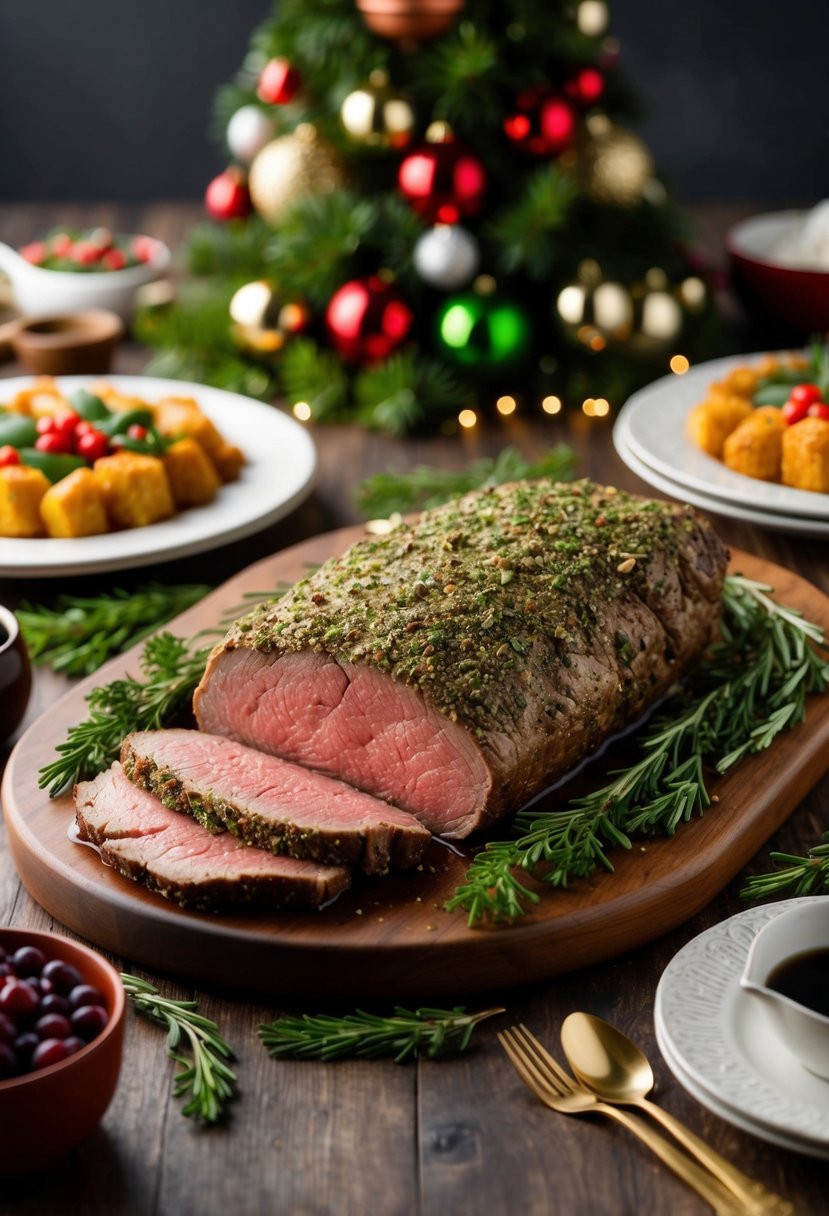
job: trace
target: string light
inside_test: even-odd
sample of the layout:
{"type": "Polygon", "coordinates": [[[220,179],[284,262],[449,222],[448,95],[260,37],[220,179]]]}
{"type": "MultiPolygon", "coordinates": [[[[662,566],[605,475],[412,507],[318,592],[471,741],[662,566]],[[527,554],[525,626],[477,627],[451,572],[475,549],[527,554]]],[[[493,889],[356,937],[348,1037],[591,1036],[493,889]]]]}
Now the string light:
{"type": "Polygon", "coordinates": [[[299,401],[294,404],[292,411],[294,416],[299,420],[304,422],[310,420],[312,415],[312,411],[310,406],[307,402],[299,401]]]}
{"type": "Polygon", "coordinates": [[[605,398],[599,398],[594,400],[594,414],[598,417],[606,417],[610,411],[610,404],[605,398]]]}
{"type": "Polygon", "coordinates": [[[458,417],[458,421],[461,426],[467,429],[473,428],[477,423],[478,417],[475,411],[467,408],[460,411],[458,417]]]}
{"type": "Polygon", "coordinates": [[[596,403],[594,398],[586,398],[582,404],[582,410],[585,415],[589,417],[595,416],[595,407],[596,403]]]}
{"type": "Polygon", "coordinates": [[[560,413],[562,409],[562,403],[560,398],[555,395],[548,395],[543,398],[541,404],[542,410],[546,413],[552,415],[560,413]]]}
{"type": "Polygon", "coordinates": [[[517,405],[516,398],[506,395],[498,398],[496,404],[496,408],[501,415],[506,416],[512,415],[516,411],[517,405]]]}
{"type": "Polygon", "coordinates": [[[671,357],[669,365],[672,372],[678,375],[683,375],[690,369],[690,363],[687,357],[681,354],[676,354],[671,357]]]}

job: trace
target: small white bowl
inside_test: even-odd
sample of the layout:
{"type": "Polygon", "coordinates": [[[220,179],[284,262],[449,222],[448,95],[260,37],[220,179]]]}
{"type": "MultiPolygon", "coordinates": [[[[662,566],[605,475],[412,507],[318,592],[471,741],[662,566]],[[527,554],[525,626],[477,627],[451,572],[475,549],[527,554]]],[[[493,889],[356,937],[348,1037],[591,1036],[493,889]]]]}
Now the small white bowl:
{"type": "Polygon", "coordinates": [[[742,989],[763,1002],[776,1033],[808,1071],[829,1080],[829,1018],[768,987],[768,980],[776,968],[795,957],[817,950],[829,949],[829,897],[821,897],[813,902],[789,908],[767,923],[752,942],[740,982],[742,989]]]}
{"type": "Polygon", "coordinates": [[[100,309],[114,312],[128,323],[132,316],[136,292],[141,287],[159,278],[169,267],[171,257],[169,248],[154,238],[154,252],[149,260],[133,267],[115,271],[74,272],[53,270],[31,264],[11,247],[0,243],[0,268],[9,276],[16,306],[24,315],[35,316],[56,313],[67,313],[100,309]]]}

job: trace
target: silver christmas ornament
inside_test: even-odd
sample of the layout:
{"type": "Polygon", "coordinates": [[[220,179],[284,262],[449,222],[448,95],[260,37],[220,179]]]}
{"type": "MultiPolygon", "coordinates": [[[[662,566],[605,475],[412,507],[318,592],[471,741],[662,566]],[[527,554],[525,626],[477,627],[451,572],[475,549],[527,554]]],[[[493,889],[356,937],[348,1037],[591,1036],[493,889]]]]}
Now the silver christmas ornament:
{"type": "Polygon", "coordinates": [[[434,287],[446,290],[454,290],[468,283],[476,274],[480,261],[480,250],[475,237],[464,228],[457,225],[439,225],[424,233],[418,240],[414,249],[413,258],[416,271],[425,282],[434,287]]]}
{"type": "Polygon", "coordinates": [[[276,127],[272,119],[258,106],[250,104],[240,107],[230,118],[226,133],[226,138],[229,150],[236,159],[246,164],[250,162],[264,146],[274,138],[276,127]]]}

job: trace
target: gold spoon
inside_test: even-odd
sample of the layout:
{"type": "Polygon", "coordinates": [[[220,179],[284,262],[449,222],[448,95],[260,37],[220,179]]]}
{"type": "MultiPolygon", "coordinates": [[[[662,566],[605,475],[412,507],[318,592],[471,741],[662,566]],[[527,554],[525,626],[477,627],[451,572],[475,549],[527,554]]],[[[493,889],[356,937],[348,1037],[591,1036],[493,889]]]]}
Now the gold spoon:
{"type": "Polygon", "coordinates": [[[592,1014],[576,1012],[567,1016],[561,1027],[561,1043],[570,1066],[579,1081],[604,1101],[613,1104],[638,1107],[648,1113],[667,1130],[702,1164],[753,1212],[777,1216],[788,1216],[794,1211],[793,1205],[740,1171],[673,1116],[645,1097],[654,1087],[654,1076],[648,1060],[635,1044],[617,1029],[592,1014]]]}

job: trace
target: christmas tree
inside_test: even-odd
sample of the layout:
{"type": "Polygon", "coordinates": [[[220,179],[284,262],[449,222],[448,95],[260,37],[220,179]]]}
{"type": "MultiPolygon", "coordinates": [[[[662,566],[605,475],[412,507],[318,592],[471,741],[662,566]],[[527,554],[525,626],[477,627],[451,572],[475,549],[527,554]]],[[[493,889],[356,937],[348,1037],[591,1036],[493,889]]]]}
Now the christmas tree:
{"type": "Polygon", "coordinates": [[[637,108],[617,66],[619,47],[609,33],[605,0],[287,0],[280,0],[272,18],[256,32],[240,75],[217,98],[217,124],[234,162],[207,187],[206,207],[213,220],[192,231],[187,250],[193,280],[173,304],[143,313],[138,334],[163,350],[151,370],[211,382],[266,398],[280,395],[306,421],[349,420],[401,435],[416,429],[456,426],[460,410],[473,419],[494,410],[554,413],[589,396],[604,414],[636,386],[667,370],[669,357],[698,354],[710,328],[710,295],[684,249],[682,222],[643,142],[630,130],[637,108]]]}

